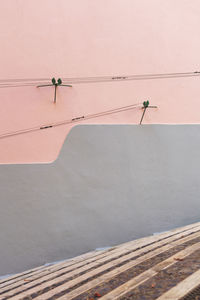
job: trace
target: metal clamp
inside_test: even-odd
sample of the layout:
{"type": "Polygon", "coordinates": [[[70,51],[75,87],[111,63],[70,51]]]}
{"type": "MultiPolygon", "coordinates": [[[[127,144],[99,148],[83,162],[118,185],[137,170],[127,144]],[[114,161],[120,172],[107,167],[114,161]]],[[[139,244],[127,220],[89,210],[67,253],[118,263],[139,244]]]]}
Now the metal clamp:
{"type": "Polygon", "coordinates": [[[59,79],[58,77],[57,82],[55,78],[52,78],[52,84],[42,85],[36,86],[39,87],[44,87],[53,86],[55,87],[54,96],[54,103],[56,103],[56,97],[57,87],[59,86],[72,87],[72,85],[68,85],[62,84],[62,81],[60,77],[59,79]]]}
{"type": "Polygon", "coordinates": [[[146,111],[148,107],[149,108],[157,108],[157,106],[149,106],[149,101],[148,100],[143,102],[143,106],[142,109],[144,109],[140,122],[140,126],[141,125],[146,111]]]}

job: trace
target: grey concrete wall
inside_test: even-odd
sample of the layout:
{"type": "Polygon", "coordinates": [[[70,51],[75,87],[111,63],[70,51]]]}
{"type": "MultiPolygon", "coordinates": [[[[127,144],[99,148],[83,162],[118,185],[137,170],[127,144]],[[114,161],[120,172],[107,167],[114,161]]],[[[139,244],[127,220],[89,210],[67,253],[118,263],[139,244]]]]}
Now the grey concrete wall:
{"type": "Polygon", "coordinates": [[[199,198],[200,192],[200,178],[199,174],[200,160],[200,125],[128,125],[120,126],[87,125],[74,127],[64,144],[58,159],[53,164],[11,165],[0,165],[0,275],[17,272],[48,262],[65,259],[99,247],[104,247],[113,245],[157,232],[168,230],[178,226],[185,225],[199,220],[200,210],[199,198]]]}

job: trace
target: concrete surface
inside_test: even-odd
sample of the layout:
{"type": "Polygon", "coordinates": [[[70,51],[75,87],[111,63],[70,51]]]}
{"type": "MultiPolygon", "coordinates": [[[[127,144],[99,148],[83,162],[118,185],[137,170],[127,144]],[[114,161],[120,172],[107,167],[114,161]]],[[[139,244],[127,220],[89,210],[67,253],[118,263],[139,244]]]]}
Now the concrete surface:
{"type": "Polygon", "coordinates": [[[48,262],[69,258],[96,248],[110,246],[154,233],[171,229],[177,226],[186,225],[199,220],[199,206],[200,184],[199,170],[200,162],[200,125],[126,125],[122,126],[86,125],[74,127],[65,142],[58,159],[51,164],[5,165],[0,166],[0,264],[0,275],[17,272],[48,262]]]}

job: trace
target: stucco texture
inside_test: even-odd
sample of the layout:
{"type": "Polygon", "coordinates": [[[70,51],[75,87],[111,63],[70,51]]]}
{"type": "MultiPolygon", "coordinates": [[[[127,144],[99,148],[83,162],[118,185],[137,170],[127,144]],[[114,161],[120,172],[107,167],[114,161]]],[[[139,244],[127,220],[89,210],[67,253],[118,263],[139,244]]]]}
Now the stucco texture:
{"type": "Polygon", "coordinates": [[[171,229],[177,226],[185,225],[199,220],[199,198],[200,190],[199,173],[200,157],[199,153],[200,141],[200,125],[194,125],[103,125],[87,125],[74,127],[65,142],[58,158],[53,164],[1,165],[0,171],[1,208],[0,213],[0,239],[1,243],[0,260],[0,275],[17,272],[45,263],[69,258],[96,248],[110,246],[154,233],[171,229]]]}
{"type": "MultiPolygon", "coordinates": [[[[0,81],[5,79],[58,78],[97,76],[124,76],[124,75],[199,71],[200,35],[200,0],[101,0],[97,1],[91,0],[9,0],[1,2],[0,21],[0,38],[1,42],[0,71],[0,81]]],[[[144,119],[147,124],[166,123],[171,124],[200,123],[199,77],[182,78],[84,84],[74,84],[71,89],[63,88],[58,89],[57,103],[53,104],[53,91],[51,87],[43,89],[33,87],[0,88],[0,99],[1,103],[0,116],[1,124],[0,135],[68,119],[149,100],[151,105],[157,105],[158,109],[149,110],[144,119]]],[[[0,139],[0,164],[14,163],[49,162],[55,160],[66,137],[72,126],[66,125],[56,128],[0,139]]],[[[143,110],[139,109],[85,121],[85,123],[102,124],[138,124],[143,110]]]]}

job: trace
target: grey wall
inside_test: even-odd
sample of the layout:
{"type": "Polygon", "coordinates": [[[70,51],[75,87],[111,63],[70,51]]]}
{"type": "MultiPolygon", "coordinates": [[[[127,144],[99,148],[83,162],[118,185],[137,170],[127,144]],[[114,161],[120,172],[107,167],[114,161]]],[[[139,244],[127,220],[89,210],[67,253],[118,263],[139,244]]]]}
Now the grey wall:
{"type": "Polygon", "coordinates": [[[200,156],[200,125],[127,125],[121,126],[86,125],[74,127],[65,142],[58,159],[53,164],[11,165],[0,165],[0,275],[16,272],[48,262],[68,258],[99,247],[109,246],[197,221],[200,214],[199,210],[200,180],[199,176],[200,156]]]}

